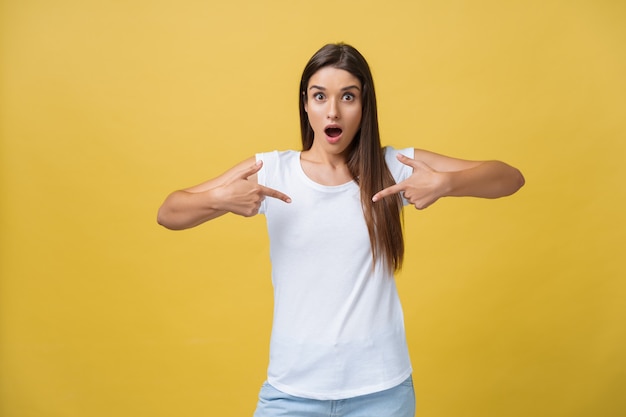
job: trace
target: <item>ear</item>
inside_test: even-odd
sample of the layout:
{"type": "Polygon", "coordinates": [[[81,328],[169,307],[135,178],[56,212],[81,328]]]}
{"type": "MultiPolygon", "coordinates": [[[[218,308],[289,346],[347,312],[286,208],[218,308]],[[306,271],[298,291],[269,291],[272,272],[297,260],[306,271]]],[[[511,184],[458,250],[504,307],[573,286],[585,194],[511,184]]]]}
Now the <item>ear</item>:
{"type": "Polygon", "coordinates": [[[303,103],[303,107],[305,112],[308,113],[308,103],[307,99],[306,92],[303,91],[302,94],[303,103]]]}

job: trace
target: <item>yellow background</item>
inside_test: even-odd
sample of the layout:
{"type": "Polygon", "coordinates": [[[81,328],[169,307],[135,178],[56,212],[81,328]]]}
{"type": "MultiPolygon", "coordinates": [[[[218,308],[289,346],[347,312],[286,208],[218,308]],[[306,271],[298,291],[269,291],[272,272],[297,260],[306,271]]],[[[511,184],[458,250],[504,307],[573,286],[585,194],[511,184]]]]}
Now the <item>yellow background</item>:
{"type": "Polygon", "coordinates": [[[190,231],[170,232],[156,225],[156,210],[169,191],[201,182],[255,152],[298,147],[297,90],[301,70],[310,56],[326,42],[345,41],[358,47],[370,62],[376,79],[383,141],[396,147],[415,146],[459,157],[504,160],[523,170],[528,184],[515,196],[500,200],[446,199],[424,211],[406,211],[407,261],[399,281],[415,375],[418,416],[439,417],[626,416],[625,164],[626,148],[626,2],[606,0],[456,1],[164,1],[4,0],[0,7],[0,416],[9,417],[251,416],[266,368],[272,303],[264,219],[228,216],[190,231]]]}

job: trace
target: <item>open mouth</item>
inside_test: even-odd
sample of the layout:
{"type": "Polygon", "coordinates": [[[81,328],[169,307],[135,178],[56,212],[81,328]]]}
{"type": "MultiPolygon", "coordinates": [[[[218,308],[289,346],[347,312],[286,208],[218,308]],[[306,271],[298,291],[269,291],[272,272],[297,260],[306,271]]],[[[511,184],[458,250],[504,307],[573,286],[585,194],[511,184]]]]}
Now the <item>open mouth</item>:
{"type": "Polygon", "coordinates": [[[328,137],[335,138],[341,135],[342,131],[342,129],[338,127],[329,127],[325,129],[325,133],[328,137]]]}

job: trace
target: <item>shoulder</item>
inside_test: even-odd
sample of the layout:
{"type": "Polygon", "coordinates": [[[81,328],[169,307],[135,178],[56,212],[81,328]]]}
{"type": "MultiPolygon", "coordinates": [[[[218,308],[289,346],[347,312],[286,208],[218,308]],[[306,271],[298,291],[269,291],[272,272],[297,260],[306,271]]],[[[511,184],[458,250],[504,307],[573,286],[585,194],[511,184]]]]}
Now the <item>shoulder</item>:
{"type": "Polygon", "coordinates": [[[263,161],[264,166],[267,167],[277,166],[299,158],[300,152],[292,150],[285,150],[281,151],[275,150],[269,152],[257,153],[255,156],[257,161],[263,161]]]}
{"type": "Polygon", "coordinates": [[[299,151],[291,150],[273,150],[273,151],[257,153],[256,156],[257,160],[262,158],[271,159],[283,159],[291,157],[295,155],[299,155],[301,153],[299,151]]]}
{"type": "Polygon", "coordinates": [[[284,170],[292,165],[295,161],[299,161],[300,151],[286,150],[281,151],[275,150],[270,152],[258,153],[255,156],[257,161],[263,161],[263,168],[258,173],[258,179],[260,184],[267,185],[271,178],[273,178],[278,171],[284,170]]]}

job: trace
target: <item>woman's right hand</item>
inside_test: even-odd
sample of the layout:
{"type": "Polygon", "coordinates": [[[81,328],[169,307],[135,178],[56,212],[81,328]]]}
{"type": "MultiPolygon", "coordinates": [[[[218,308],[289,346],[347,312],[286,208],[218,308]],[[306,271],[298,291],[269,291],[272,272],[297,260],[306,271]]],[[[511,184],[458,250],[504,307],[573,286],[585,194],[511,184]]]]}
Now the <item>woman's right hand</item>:
{"type": "Polygon", "coordinates": [[[290,197],[279,191],[258,184],[257,173],[262,167],[262,161],[255,162],[255,158],[253,157],[244,161],[217,177],[198,185],[171,193],[159,208],[157,222],[167,228],[177,230],[191,228],[229,212],[243,216],[248,217],[258,214],[261,203],[265,197],[277,198],[287,203],[291,202],[290,197]]]}
{"type": "Polygon", "coordinates": [[[256,175],[263,165],[262,161],[257,161],[254,165],[232,172],[226,174],[225,182],[221,185],[212,190],[217,202],[216,208],[246,217],[255,216],[258,212],[261,204],[265,197],[270,197],[279,199],[287,203],[291,202],[290,197],[283,193],[274,189],[260,185],[256,180],[256,175]]]}

